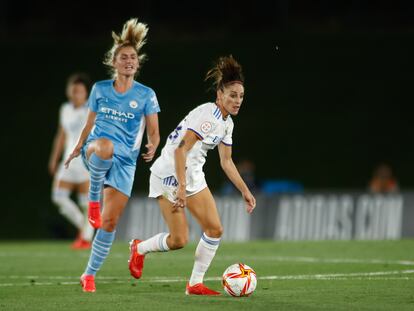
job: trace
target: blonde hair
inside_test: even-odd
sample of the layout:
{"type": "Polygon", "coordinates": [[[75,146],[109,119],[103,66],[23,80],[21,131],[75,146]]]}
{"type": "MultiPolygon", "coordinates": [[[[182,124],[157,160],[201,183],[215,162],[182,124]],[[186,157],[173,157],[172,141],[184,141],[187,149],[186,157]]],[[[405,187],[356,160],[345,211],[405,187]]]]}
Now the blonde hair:
{"type": "Polygon", "coordinates": [[[244,84],[244,78],[241,65],[234,59],[232,55],[220,57],[211,69],[207,72],[206,76],[205,81],[212,80],[212,85],[216,90],[223,89],[227,84],[236,82],[239,83],[244,84]]]}
{"type": "Polygon", "coordinates": [[[148,31],[148,27],[146,24],[139,22],[137,18],[131,18],[123,25],[123,29],[120,35],[116,34],[113,30],[112,37],[114,41],[112,48],[106,53],[103,63],[109,67],[112,77],[116,77],[116,71],[114,70],[113,63],[117,55],[121,48],[125,47],[130,46],[134,48],[138,56],[138,60],[141,65],[147,58],[145,54],[140,54],[140,49],[145,45],[146,41],[146,36],[148,31]]]}

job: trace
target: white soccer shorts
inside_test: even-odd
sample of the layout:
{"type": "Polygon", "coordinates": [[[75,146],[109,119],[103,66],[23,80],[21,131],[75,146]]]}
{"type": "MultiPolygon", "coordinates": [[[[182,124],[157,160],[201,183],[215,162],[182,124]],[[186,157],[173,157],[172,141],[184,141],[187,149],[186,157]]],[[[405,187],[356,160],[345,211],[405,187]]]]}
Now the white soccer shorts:
{"type": "Polygon", "coordinates": [[[72,160],[70,164],[68,169],[65,168],[63,162],[61,163],[57,172],[56,177],[57,180],[71,183],[78,184],[86,182],[89,180],[89,174],[85,166],[82,161],[81,157],[77,157],[72,160]]]}
{"type": "MultiPolygon", "coordinates": [[[[174,176],[170,176],[163,179],[151,173],[149,185],[149,193],[148,197],[153,198],[157,198],[163,196],[171,202],[174,203],[176,199],[177,186],[178,184],[174,176]]],[[[194,195],[200,192],[208,186],[203,176],[202,180],[199,180],[195,188],[193,184],[192,191],[187,191],[186,194],[187,197],[194,195]]]]}

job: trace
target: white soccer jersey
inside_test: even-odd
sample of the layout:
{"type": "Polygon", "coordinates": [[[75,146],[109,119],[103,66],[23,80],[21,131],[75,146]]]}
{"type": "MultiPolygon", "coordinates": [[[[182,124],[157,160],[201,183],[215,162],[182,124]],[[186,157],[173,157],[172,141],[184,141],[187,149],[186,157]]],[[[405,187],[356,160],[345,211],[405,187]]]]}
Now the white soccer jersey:
{"type": "Polygon", "coordinates": [[[174,152],[182,138],[187,130],[191,130],[200,138],[188,153],[186,163],[186,173],[187,191],[196,191],[198,186],[204,182],[204,174],[202,170],[204,164],[206,160],[207,151],[213,149],[220,143],[227,145],[232,145],[232,133],[234,125],[230,116],[224,119],[218,107],[215,103],[207,103],[199,106],[194,109],[181,121],[173,132],[169,136],[159,158],[155,162],[151,168],[151,172],[158,177],[163,179],[170,176],[176,176],[174,156],[174,152]]]}
{"type": "Polygon", "coordinates": [[[65,146],[64,159],[68,158],[79,138],[83,128],[87,120],[88,108],[86,104],[80,107],[76,108],[73,104],[68,102],[62,105],[60,111],[60,118],[59,122],[63,129],[65,133],[65,146]]]}
{"type": "Polygon", "coordinates": [[[56,179],[72,183],[82,183],[88,181],[89,177],[89,173],[83,163],[81,157],[78,157],[72,160],[68,169],[64,168],[64,162],[69,156],[77,142],[87,119],[88,109],[86,104],[77,108],[71,103],[65,103],[60,107],[59,123],[65,133],[65,148],[61,163],[57,172],[56,179]]]}

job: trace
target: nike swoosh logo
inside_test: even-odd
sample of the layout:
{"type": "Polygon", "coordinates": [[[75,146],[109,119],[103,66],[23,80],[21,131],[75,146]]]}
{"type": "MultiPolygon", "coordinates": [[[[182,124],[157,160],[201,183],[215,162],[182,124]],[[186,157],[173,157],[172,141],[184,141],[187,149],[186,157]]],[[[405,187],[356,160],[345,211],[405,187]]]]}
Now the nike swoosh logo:
{"type": "Polygon", "coordinates": [[[95,221],[93,219],[89,218],[89,220],[90,222],[95,223],[95,221]]]}

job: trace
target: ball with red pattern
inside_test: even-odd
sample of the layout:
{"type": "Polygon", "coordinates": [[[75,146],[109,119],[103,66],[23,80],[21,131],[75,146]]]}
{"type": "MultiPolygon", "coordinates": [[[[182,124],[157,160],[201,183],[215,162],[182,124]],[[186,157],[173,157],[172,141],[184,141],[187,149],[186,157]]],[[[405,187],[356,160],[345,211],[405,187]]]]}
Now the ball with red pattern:
{"type": "Polygon", "coordinates": [[[237,263],[230,266],[224,271],[222,279],[222,283],[225,291],[228,295],[235,297],[242,297],[251,295],[254,291],[256,287],[257,283],[256,274],[254,270],[249,266],[242,263],[237,263]]]}

